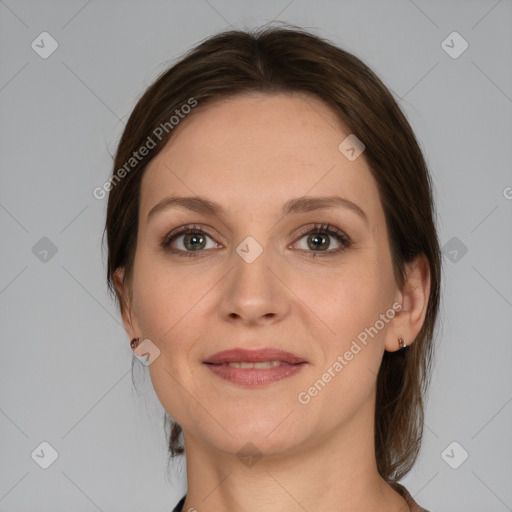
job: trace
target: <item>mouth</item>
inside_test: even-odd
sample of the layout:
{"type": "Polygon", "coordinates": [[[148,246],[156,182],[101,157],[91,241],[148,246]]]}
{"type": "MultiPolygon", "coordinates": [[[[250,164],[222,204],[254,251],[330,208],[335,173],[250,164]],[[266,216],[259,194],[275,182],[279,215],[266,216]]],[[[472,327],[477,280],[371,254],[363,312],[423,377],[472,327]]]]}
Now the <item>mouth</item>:
{"type": "Polygon", "coordinates": [[[232,383],[247,387],[263,386],[292,376],[298,373],[302,368],[308,364],[305,360],[294,354],[276,349],[269,348],[257,350],[235,349],[217,353],[203,362],[209,370],[219,377],[232,383]]]}
{"type": "Polygon", "coordinates": [[[245,364],[264,363],[268,363],[274,366],[279,366],[275,363],[291,365],[306,362],[304,359],[290,352],[272,348],[266,348],[254,350],[235,348],[236,349],[225,350],[217,353],[202,362],[204,363],[218,365],[236,363],[245,364]]]}
{"type": "MultiPolygon", "coordinates": [[[[272,361],[251,362],[247,361],[233,362],[229,362],[215,364],[217,366],[229,366],[235,368],[243,368],[247,369],[249,368],[266,369],[281,366],[292,366],[292,364],[278,360],[272,361]]],[[[213,364],[215,363],[204,363],[207,364],[213,364]]],[[[294,363],[297,364],[302,364],[300,363],[294,363]]]]}

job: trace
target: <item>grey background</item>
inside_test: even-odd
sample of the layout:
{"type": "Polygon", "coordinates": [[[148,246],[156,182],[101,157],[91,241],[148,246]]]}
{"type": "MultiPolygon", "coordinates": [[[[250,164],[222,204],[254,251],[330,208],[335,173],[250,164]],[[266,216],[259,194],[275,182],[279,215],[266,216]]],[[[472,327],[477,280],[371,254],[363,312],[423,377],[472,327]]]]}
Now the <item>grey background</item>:
{"type": "Polygon", "coordinates": [[[162,426],[163,411],[152,389],[147,369],[137,361],[135,376],[139,393],[133,388],[130,373],[132,353],[116,307],[107,294],[101,242],[106,201],[93,198],[92,190],[105,182],[111,170],[111,158],[127,118],[139,95],[168,64],[206,36],[229,27],[253,27],[275,19],[307,27],[352,52],[372,67],[394,93],[416,133],[433,174],[439,218],[439,235],[446,254],[437,359],[427,410],[424,443],[415,469],[403,481],[420,504],[434,512],[499,512],[512,510],[512,313],[512,171],[512,1],[444,1],[289,1],[257,2],[226,0],[156,1],[46,1],[0,0],[0,179],[0,216],[1,234],[0,303],[2,344],[0,402],[0,511],[170,511],[186,489],[184,462],[176,462],[166,474],[166,440],[162,426]],[[459,58],[450,58],[440,43],[455,30],[470,44],[459,58]],[[30,45],[46,30],[60,45],[48,59],[41,58],[30,45]],[[46,440],[58,453],[58,459],[44,470],[30,456],[46,440]],[[449,467],[461,461],[463,448],[470,456],[456,469],[449,467]],[[48,238],[58,252],[41,252],[49,248],[48,238]]]}

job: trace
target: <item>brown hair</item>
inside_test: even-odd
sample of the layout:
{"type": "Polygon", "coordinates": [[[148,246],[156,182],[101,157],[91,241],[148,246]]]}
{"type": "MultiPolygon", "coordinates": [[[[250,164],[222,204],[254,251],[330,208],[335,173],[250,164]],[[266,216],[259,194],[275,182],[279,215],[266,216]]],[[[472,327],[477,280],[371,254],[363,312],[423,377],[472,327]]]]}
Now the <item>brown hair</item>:
{"type": "MultiPolygon", "coordinates": [[[[125,284],[130,288],[137,237],[140,188],[144,169],[172,137],[171,117],[192,99],[201,107],[215,100],[254,91],[267,93],[294,92],[309,93],[319,98],[332,108],[344,125],[365,144],[364,156],[376,181],[385,214],[395,277],[398,284],[403,285],[405,278],[405,264],[421,254],[425,255],[430,267],[431,287],[425,321],[414,343],[404,350],[384,353],[377,380],[377,394],[375,416],[375,446],[378,471],[388,481],[399,480],[411,469],[418,455],[423,432],[424,398],[428,388],[432,361],[434,328],[439,306],[441,259],[434,219],[434,208],[430,178],[426,163],[412,129],[393,97],[377,76],[358,58],[317,36],[296,27],[265,27],[252,31],[229,31],[212,36],[187,53],[182,59],[160,75],[139,100],[130,116],[119,143],[114,163],[109,194],[105,229],[108,239],[108,261],[107,280],[110,292],[114,292],[113,273],[120,267],[125,268],[125,284]],[[147,156],[137,161],[129,159],[150,139],[156,139],[155,132],[161,136],[147,156]],[[166,130],[155,131],[160,126],[167,126],[166,130]],[[133,168],[125,170],[130,160],[133,168]],[[124,166],[121,180],[119,170],[124,166]]],[[[169,447],[170,458],[183,452],[184,448],[180,443],[181,427],[165,414],[164,424],[171,420],[169,447]]]]}

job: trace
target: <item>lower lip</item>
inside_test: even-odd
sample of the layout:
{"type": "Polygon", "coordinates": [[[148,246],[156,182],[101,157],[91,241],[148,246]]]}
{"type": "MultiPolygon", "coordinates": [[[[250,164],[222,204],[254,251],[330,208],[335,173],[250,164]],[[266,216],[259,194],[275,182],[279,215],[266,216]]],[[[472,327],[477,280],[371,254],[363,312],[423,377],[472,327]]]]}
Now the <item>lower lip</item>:
{"type": "Polygon", "coordinates": [[[249,368],[238,368],[227,365],[223,365],[205,364],[209,370],[218,376],[224,379],[239,385],[250,387],[255,387],[262,386],[273,383],[292,376],[298,373],[306,364],[305,362],[297,364],[272,367],[267,369],[249,368]]]}

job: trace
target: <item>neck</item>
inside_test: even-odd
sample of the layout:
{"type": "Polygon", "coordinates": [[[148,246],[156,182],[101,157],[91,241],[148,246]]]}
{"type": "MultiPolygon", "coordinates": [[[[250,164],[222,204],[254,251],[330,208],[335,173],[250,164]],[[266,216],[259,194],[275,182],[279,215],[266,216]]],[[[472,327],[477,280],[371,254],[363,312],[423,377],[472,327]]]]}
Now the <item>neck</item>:
{"type": "MultiPolygon", "coordinates": [[[[303,443],[287,453],[265,453],[258,459],[240,459],[237,454],[217,449],[188,433],[184,433],[187,462],[187,495],[183,511],[193,510],[215,512],[264,510],[268,512],[328,511],[351,512],[405,512],[409,510],[405,500],[382,479],[377,470],[374,447],[373,410],[369,409],[343,428],[337,427],[303,443]]],[[[251,440],[241,442],[242,447],[251,440]]]]}

